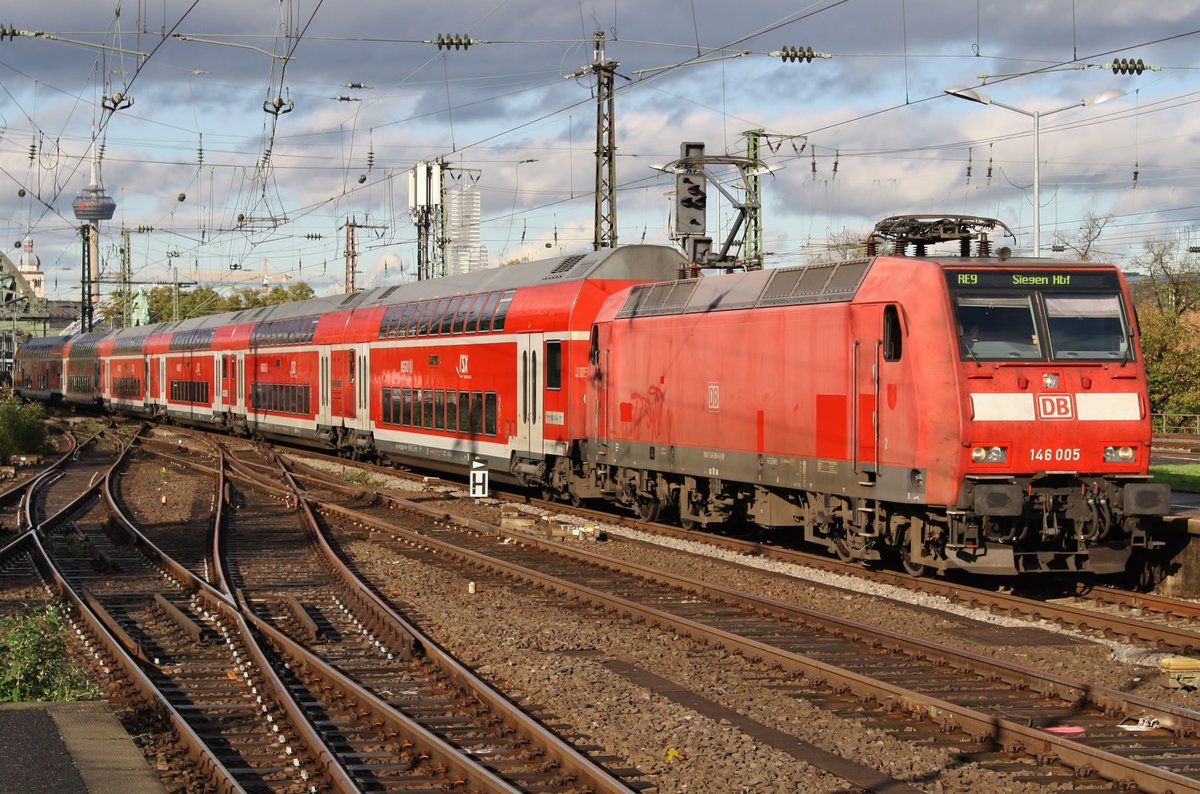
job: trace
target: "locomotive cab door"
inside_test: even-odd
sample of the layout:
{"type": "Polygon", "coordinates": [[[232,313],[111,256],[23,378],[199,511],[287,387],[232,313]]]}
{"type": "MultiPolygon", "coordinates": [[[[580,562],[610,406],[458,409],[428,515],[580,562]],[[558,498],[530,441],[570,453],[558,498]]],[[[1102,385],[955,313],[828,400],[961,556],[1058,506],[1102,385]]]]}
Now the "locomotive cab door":
{"type": "MultiPolygon", "coordinates": [[[[861,482],[874,485],[885,476],[885,470],[898,471],[900,462],[908,469],[917,455],[917,405],[914,399],[911,364],[903,359],[905,336],[904,319],[897,303],[871,306],[853,306],[852,311],[852,345],[851,362],[855,401],[852,417],[852,444],[853,460],[861,482]]],[[[879,482],[889,495],[880,494],[879,498],[917,499],[922,495],[909,492],[911,485],[905,477],[903,481],[879,482]]]]}
{"type": "Polygon", "coordinates": [[[850,380],[850,457],[852,468],[858,475],[860,484],[873,486],[878,470],[878,449],[879,427],[878,423],[879,377],[883,343],[882,336],[882,305],[851,305],[851,340],[849,356],[850,380]]]}
{"type": "Polygon", "coordinates": [[[544,396],[543,359],[542,351],[545,336],[541,334],[522,334],[518,336],[517,365],[517,387],[516,424],[517,432],[515,447],[518,453],[523,453],[535,458],[541,458],[544,454],[544,441],[542,417],[544,396]]]}

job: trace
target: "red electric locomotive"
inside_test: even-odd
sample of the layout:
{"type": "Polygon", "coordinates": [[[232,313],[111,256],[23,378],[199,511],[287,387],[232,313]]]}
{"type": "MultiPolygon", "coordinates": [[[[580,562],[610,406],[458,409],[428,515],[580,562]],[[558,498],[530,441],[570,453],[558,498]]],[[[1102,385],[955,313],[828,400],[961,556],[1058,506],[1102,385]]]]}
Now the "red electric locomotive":
{"type": "Polygon", "coordinates": [[[988,219],[904,216],[880,224],[878,236],[894,238],[895,256],[635,286],[605,303],[592,334],[584,477],[572,487],[585,495],[607,495],[651,518],[669,507],[688,525],[741,519],[794,531],[848,559],[873,560],[894,549],[911,573],[958,567],[991,574],[1064,571],[1120,572],[1134,547],[1147,544],[1147,517],[1167,513],[1170,489],[1147,481],[1151,427],[1133,309],[1122,273],[1111,265],[1040,260],[999,260],[989,255],[986,233],[999,223],[988,219]],[[925,246],[954,240],[965,254],[980,231],[984,250],[978,257],[925,257],[925,246]],[[903,255],[915,243],[918,256],[903,255]]]}

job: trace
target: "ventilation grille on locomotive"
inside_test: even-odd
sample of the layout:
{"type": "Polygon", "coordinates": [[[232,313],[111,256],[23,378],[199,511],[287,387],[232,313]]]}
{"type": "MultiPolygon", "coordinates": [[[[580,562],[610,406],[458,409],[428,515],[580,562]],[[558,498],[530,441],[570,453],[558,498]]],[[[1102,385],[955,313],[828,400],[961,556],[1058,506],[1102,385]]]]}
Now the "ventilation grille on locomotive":
{"type": "Polygon", "coordinates": [[[634,286],[618,314],[618,318],[718,311],[768,306],[779,306],[848,301],[854,297],[871,264],[870,260],[741,273],[734,276],[708,277],[634,286]]]}

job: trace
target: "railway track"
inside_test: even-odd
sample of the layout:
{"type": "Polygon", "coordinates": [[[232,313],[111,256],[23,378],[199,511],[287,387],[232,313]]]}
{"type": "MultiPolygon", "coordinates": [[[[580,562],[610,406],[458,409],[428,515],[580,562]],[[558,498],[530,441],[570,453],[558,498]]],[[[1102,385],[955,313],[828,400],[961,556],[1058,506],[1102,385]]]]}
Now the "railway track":
{"type": "MultiPolygon", "coordinates": [[[[1090,703],[1101,706],[1099,711],[1089,708],[1067,712],[1074,723],[1068,727],[1078,728],[1082,727],[1093,739],[1116,742],[1124,736],[1135,735],[1143,742],[1175,742],[1174,734],[1180,730],[1184,733],[1193,728],[1181,725],[1179,716],[1170,713],[1170,709],[1163,710],[1163,714],[1171,714],[1165,722],[1161,715],[1155,716],[1144,710],[1151,707],[1132,700],[1118,704],[1104,699],[1109,693],[1100,692],[1102,702],[1096,704],[1096,699],[1086,700],[1081,697],[1074,697],[1072,685],[1058,681],[1051,684],[1033,685],[1034,691],[1038,691],[1038,686],[1042,687],[1043,699],[1050,700],[1050,704],[1044,707],[1052,710],[1057,707],[1060,711],[1059,717],[1024,717],[1025,727],[1031,730],[1033,739],[1026,735],[1003,733],[998,727],[995,733],[979,733],[977,724],[957,714],[947,716],[947,712],[941,711],[937,713],[942,716],[933,718],[936,724],[928,724],[923,728],[905,728],[926,735],[949,726],[965,727],[965,733],[968,739],[962,746],[967,753],[975,752],[984,753],[989,750],[1014,751],[1013,758],[1023,740],[1026,747],[1040,740],[1045,740],[1045,735],[1053,735],[1045,729],[1060,727],[1050,723],[1057,718],[1062,718],[1063,703],[1075,705],[1090,703]],[[1126,724],[1105,722],[1104,709],[1120,709],[1122,713],[1129,708],[1142,708],[1142,714],[1131,723],[1126,724]],[[1054,697],[1061,698],[1066,692],[1066,700],[1054,700],[1045,693],[1050,692],[1054,697]],[[1031,727],[1039,723],[1037,728],[1031,727]]],[[[248,626],[253,625],[255,631],[270,639],[265,650],[276,660],[287,660],[291,668],[310,667],[320,667],[323,663],[330,663],[324,657],[316,658],[309,656],[310,662],[300,663],[305,654],[311,654],[311,648],[305,647],[317,645],[325,641],[318,635],[328,626],[330,633],[345,633],[358,643],[358,638],[353,638],[353,631],[361,632],[361,628],[355,626],[351,620],[348,628],[344,624],[338,627],[336,614],[331,621],[325,609],[319,606],[325,601],[324,590],[314,594],[311,598],[307,596],[298,599],[300,609],[296,609],[294,603],[282,596],[289,590],[307,587],[311,587],[311,583],[292,582],[284,581],[261,585],[251,585],[245,588],[242,597],[247,607],[244,617],[248,626]],[[312,632],[313,626],[317,626],[317,633],[312,632]],[[317,637],[317,643],[312,642],[312,637],[317,637]],[[288,644],[296,642],[295,647],[288,644]],[[303,619],[305,614],[309,620],[303,619]]],[[[255,487],[267,493],[273,487],[279,490],[273,495],[269,494],[265,505],[266,509],[283,509],[282,516],[275,513],[265,512],[265,533],[247,533],[247,536],[273,534],[280,518],[296,518],[296,513],[287,505],[287,495],[280,486],[281,476],[268,459],[249,459],[254,456],[247,456],[236,463],[238,470],[233,476],[248,483],[255,477],[266,476],[274,482],[255,487]]],[[[806,684],[811,681],[814,685],[806,695],[829,705],[830,709],[846,709],[844,690],[859,691],[844,680],[835,677],[822,679],[820,675],[805,673],[806,684]],[[814,683],[819,679],[827,681],[823,690],[814,683]]],[[[344,483],[338,483],[341,487],[335,489],[333,483],[320,483],[313,476],[309,479],[302,480],[310,498],[316,495],[326,495],[330,498],[334,498],[334,492],[338,490],[337,499],[341,501],[355,501],[362,506],[368,505],[377,497],[367,488],[348,486],[344,483]],[[325,488],[329,488],[328,494],[319,493],[325,488]]],[[[282,681],[287,685],[291,698],[299,703],[312,703],[315,693],[330,685],[328,679],[324,682],[307,681],[281,676],[282,681]]],[[[198,455],[192,451],[179,449],[176,444],[176,449],[172,452],[165,447],[162,451],[163,461],[168,461],[173,468],[185,462],[202,468],[216,459],[198,455]]],[[[193,559],[192,569],[205,573],[211,573],[211,581],[220,582],[222,577],[207,569],[202,553],[186,545],[180,549],[172,549],[172,555],[184,555],[191,554],[193,559]]],[[[1082,769],[1086,770],[1092,768],[1091,762],[1084,761],[1080,766],[1079,759],[1073,756],[1066,759],[1067,767],[1051,765],[1044,774],[1052,776],[1061,776],[1064,769],[1082,769]]],[[[255,548],[251,545],[246,547],[251,550],[243,555],[236,555],[235,562],[229,566],[231,570],[239,570],[242,574],[241,566],[245,564],[243,558],[250,560],[260,560],[268,553],[262,548],[255,548]]],[[[883,696],[882,701],[888,703],[888,708],[878,711],[874,718],[882,724],[895,719],[894,715],[889,715],[887,711],[903,698],[894,692],[888,696],[883,696]]],[[[1176,774],[1182,774],[1190,769],[1195,762],[1186,754],[1188,745],[1184,742],[1184,750],[1176,757],[1181,768],[1174,770],[1176,774]]],[[[997,690],[991,690],[982,683],[976,686],[977,693],[987,694],[993,699],[1004,699],[1012,697],[997,690]]],[[[354,756],[354,748],[343,741],[339,746],[337,742],[332,742],[330,754],[341,752],[354,756]]],[[[436,530],[439,536],[447,535],[462,535],[462,530],[444,523],[442,527],[436,530]]],[[[203,608],[211,614],[222,610],[220,597],[215,604],[202,600],[203,608]]],[[[942,682],[942,692],[948,692],[949,682],[962,676],[961,672],[948,675],[942,682]]],[[[1136,774],[1137,781],[1148,790],[1167,790],[1154,786],[1152,779],[1149,786],[1145,786],[1141,769],[1136,774]]],[[[814,656],[814,661],[818,664],[817,673],[823,671],[822,665],[831,666],[835,663],[814,656]]],[[[239,499],[246,499],[245,495],[253,490],[247,485],[236,489],[239,499]]],[[[745,607],[734,610],[728,621],[739,620],[745,607]]],[[[380,529],[371,535],[375,541],[393,529],[380,529]]],[[[890,643],[895,642],[895,638],[882,640],[882,648],[894,648],[890,643]]],[[[1111,768],[1105,768],[1099,773],[1106,777],[1117,774],[1111,768]]],[[[1060,753],[1060,748],[1054,746],[1047,751],[1045,747],[1040,752],[1054,754],[1060,753]]],[[[485,536],[481,548],[494,547],[494,541],[488,541],[485,536]]],[[[558,589],[557,594],[577,590],[576,584],[571,584],[568,590],[558,589]]],[[[1176,786],[1185,786],[1174,790],[1190,790],[1185,782],[1175,781],[1176,786]]],[[[843,650],[840,655],[845,658],[850,657],[857,651],[843,650]]],[[[682,615],[677,615],[672,618],[682,621],[688,619],[685,608],[682,615]]],[[[307,564],[295,564],[295,570],[312,568],[307,564]]],[[[138,643],[133,641],[132,636],[124,641],[137,649],[138,643]]],[[[1067,746],[1068,754],[1082,752],[1075,747],[1067,746]]],[[[929,715],[930,711],[917,708],[918,715],[929,715]]],[[[438,506],[433,508],[438,515],[442,515],[442,507],[438,506]]],[[[919,676],[923,679],[935,680],[931,674],[919,676]]],[[[984,681],[988,680],[988,676],[995,676],[994,671],[984,674],[984,681]]],[[[692,627],[678,629],[688,634],[692,632],[692,627]]],[[[336,512],[335,508],[327,505],[323,510],[336,512]]],[[[391,519],[395,519],[395,508],[389,511],[391,519]]],[[[443,560],[446,556],[445,552],[439,552],[438,557],[443,560]]],[[[754,642],[763,643],[764,640],[751,637],[754,642]]],[[[337,671],[334,664],[330,664],[332,671],[335,675],[337,671]]],[[[768,620],[768,626],[774,624],[778,619],[768,620]]],[[[278,576],[279,571],[271,570],[272,575],[278,576]]],[[[882,656],[892,655],[894,651],[890,650],[882,656]]],[[[670,585],[672,589],[678,589],[679,584],[670,585]]],[[[572,563],[567,567],[577,567],[578,563],[572,563]]],[[[914,581],[909,577],[904,577],[908,583],[914,581]]],[[[880,640],[868,640],[868,646],[872,642],[880,642],[880,640]]],[[[319,706],[323,709],[328,707],[332,713],[332,706],[319,706]]],[[[360,766],[370,766],[372,762],[366,762],[360,766]]],[[[849,633],[858,633],[857,626],[849,633]]],[[[893,679],[894,673],[896,660],[892,660],[893,664],[893,679]]],[[[763,554],[763,548],[759,546],[758,553],[763,554]]],[[[794,667],[784,666],[788,669],[805,669],[794,667]]],[[[840,632],[842,628],[835,628],[834,633],[840,632]]],[[[208,475],[197,475],[203,480],[208,475]]],[[[721,642],[710,638],[708,642],[721,642]]],[[[710,540],[710,536],[704,535],[704,539],[710,540]]],[[[205,620],[217,620],[210,616],[205,620]]],[[[660,615],[650,619],[662,619],[660,615]]],[[[612,608],[624,609],[623,605],[612,608]]],[[[1009,758],[1009,754],[1004,752],[1004,757],[1009,758]]],[[[1122,780],[1119,776],[1111,780],[1122,780]]],[[[389,521],[389,528],[395,521],[389,521]]],[[[288,569],[292,569],[293,565],[288,564],[288,569]]],[[[565,581],[570,581],[565,577],[560,577],[565,581]]],[[[859,704],[853,708],[863,708],[859,704]]],[[[239,457],[245,454],[239,451],[239,457]]],[[[241,508],[247,505],[239,503],[241,508]]],[[[527,545],[522,541],[522,548],[527,545]]],[[[1030,686],[1027,681],[1023,686],[1030,686]]],[[[1000,759],[995,764],[1001,765],[1000,759]]],[[[353,763],[348,767],[353,770],[353,763]]],[[[1146,609],[1145,604],[1139,608],[1146,609]]],[[[230,576],[233,580],[239,577],[230,576]]],[[[880,678],[888,678],[885,674],[880,678]]],[[[866,697],[881,697],[877,695],[866,697]]],[[[326,519],[330,520],[326,512],[326,519]]],[[[681,626],[685,624],[671,624],[681,626]]],[[[954,702],[958,703],[956,696],[954,702]]],[[[1009,730],[1007,726],[1003,730],[1009,730]]]]}
{"type": "Polygon", "coordinates": [[[416,545],[484,570],[504,570],[511,579],[536,582],[549,591],[607,607],[737,651],[872,700],[897,706],[965,731],[971,740],[1039,755],[1052,755],[1077,770],[1094,770],[1114,781],[1135,779],[1147,791],[1200,790],[1200,782],[1176,771],[1182,767],[1200,771],[1200,745],[1191,737],[1197,727],[1190,712],[1111,691],[1104,691],[967,653],[816,614],[795,606],[725,590],[706,582],[686,581],[590,552],[521,536],[512,544],[497,544],[494,528],[478,526],[468,533],[455,526],[472,522],[444,520],[440,529],[427,528],[422,534],[398,533],[387,514],[398,508],[393,501],[376,520],[325,503],[321,508],[331,522],[373,527],[376,537],[396,537],[395,552],[416,545]],[[1063,739],[1054,729],[1069,726],[1087,734],[1086,738],[1063,739]],[[1132,717],[1137,738],[1118,747],[1130,733],[1132,717]],[[1171,747],[1169,751],[1153,750],[1154,744],[1171,747]]]}
{"type": "Polygon", "coordinates": [[[1195,434],[1157,434],[1152,438],[1151,450],[1152,456],[1156,459],[1175,461],[1189,463],[1200,461],[1200,437],[1195,434]]]}
{"type": "MultiPolygon", "coordinates": [[[[233,591],[259,626],[270,626],[285,635],[303,638],[314,656],[361,690],[356,697],[326,702],[319,682],[295,680],[310,708],[323,711],[320,720],[356,724],[356,730],[341,737],[349,769],[363,789],[387,788],[393,778],[428,775],[433,786],[450,778],[472,790],[630,791],[629,787],[531,720],[435,648],[434,643],[376,599],[336,558],[329,555],[318,525],[306,508],[298,512],[291,492],[271,493],[260,479],[258,489],[239,488],[238,508],[229,518],[225,546],[228,563],[224,570],[233,591]],[[416,740],[432,748],[420,754],[420,764],[410,748],[416,740]]],[[[278,484],[282,472],[273,461],[250,461],[242,457],[232,465],[247,478],[263,478],[278,484]]],[[[292,671],[317,667],[310,658],[292,671]]]]}
{"type": "MultiPolygon", "coordinates": [[[[628,792],[630,787],[506,703],[496,692],[481,693],[470,674],[382,609],[343,567],[335,573],[297,522],[296,499],[287,500],[277,469],[268,483],[254,483],[244,464],[218,467],[209,487],[215,497],[210,529],[159,521],[147,536],[124,510],[117,476],[95,485],[97,462],[80,455],[55,490],[77,489],[84,495],[65,506],[47,496],[31,496],[30,526],[13,549],[6,548],[0,573],[6,581],[47,582],[74,607],[76,634],[100,677],[124,670],[114,687],[167,721],[193,763],[187,790],[258,791],[411,791],[415,790],[628,792]],[[166,555],[159,543],[207,574],[213,585],[166,555]],[[319,608],[303,605],[298,594],[320,592],[319,608]],[[222,520],[225,496],[237,505],[236,518],[222,520]],[[295,565],[288,583],[279,579],[290,554],[295,565]],[[204,548],[225,549],[223,554],[203,563],[204,548]],[[326,657],[312,651],[313,645],[323,645],[326,657]],[[279,623],[304,639],[293,639],[279,623]]],[[[212,470],[201,472],[195,490],[201,491],[212,470]]]]}
{"type": "MultiPolygon", "coordinates": [[[[1044,587],[1038,583],[1003,581],[1000,586],[962,581],[962,577],[916,577],[888,568],[867,568],[862,565],[757,539],[750,539],[613,516],[611,512],[590,510],[554,502],[526,499],[532,506],[577,517],[582,522],[631,530],[624,541],[653,543],[655,538],[666,538],[696,544],[696,549],[717,548],[759,559],[773,560],[900,588],[940,596],[957,603],[1032,620],[1044,620],[1109,637],[1116,637],[1179,653],[1200,653],[1200,607],[1193,601],[1139,593],[1101,584],[1070,582],[1069,591],[1044,587]]],[[[290,454],[305,481],[336,489],[342,485],[336,478],[303,463],[311,456],[290,454]]],[[[394,474],[373,466],[363,469],[380,476],[394,474]]]]}

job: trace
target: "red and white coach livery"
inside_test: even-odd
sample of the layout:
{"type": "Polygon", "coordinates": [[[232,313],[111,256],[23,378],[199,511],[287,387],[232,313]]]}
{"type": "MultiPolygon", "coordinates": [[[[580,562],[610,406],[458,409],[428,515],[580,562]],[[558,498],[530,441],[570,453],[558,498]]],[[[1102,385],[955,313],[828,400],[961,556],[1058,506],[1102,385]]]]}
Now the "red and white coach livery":
{"type": "Polygon", "coordinates": [[[18,393],[319,445],[355,457],[375,457],[464,473],[480,459],[496,474],[562,499],[603,498],[636,510],[644,517],[673,516],[689,526],[742,521],[793,532],[848,559],[873,560],[894,552],[912,573],[955,567],[996,574],[1122,571],[1135,547],[1148,545],[1149,518],[1168,512],[1169,489],[1148,481],[1150,419],[1134,312],[1122,273],[1110,264],[992,257],[986,236],[999,222],[980,218],[903,216],[881,223],[873,240],[890,241],[895,252],[855,261],[691,277],[679,252],[661,246],[633,246],[534,262],[478,273],[101,334],[31,340],[17,355],[18,393]],[[925,255],[930,246],[957,242],[958,256],[925,255]]]}

